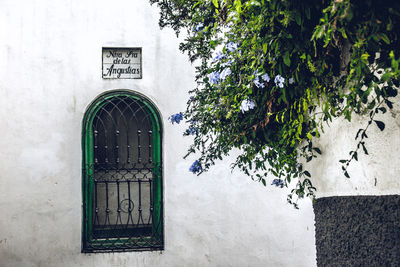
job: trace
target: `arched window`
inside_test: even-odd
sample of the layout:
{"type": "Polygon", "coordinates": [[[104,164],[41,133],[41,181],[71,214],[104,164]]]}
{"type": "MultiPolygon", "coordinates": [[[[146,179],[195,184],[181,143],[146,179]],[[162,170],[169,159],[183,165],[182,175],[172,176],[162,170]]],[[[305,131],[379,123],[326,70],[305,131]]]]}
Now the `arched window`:
{"type": "Polygon", "coordinates": [[[82,252],[90,252],[148,250],[163,249],[163,211],[161,141],[162,133],[160,116],[154,105],[145,97],[136,93],[121,90],[108,92],[98,97],[89,107],[84,115],[82,136],[83,158],[83,219],[82,252]]]}

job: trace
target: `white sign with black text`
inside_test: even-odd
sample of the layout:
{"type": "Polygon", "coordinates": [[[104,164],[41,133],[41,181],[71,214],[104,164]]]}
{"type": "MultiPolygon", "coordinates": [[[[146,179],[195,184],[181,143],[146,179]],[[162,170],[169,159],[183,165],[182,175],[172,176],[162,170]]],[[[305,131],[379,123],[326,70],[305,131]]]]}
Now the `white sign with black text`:
{"type": "Polygon", "coordinates": [[[102,77],[105,79],[142,79],[142,48],[109,48],[103,47],[102,54],[102,77]]]}

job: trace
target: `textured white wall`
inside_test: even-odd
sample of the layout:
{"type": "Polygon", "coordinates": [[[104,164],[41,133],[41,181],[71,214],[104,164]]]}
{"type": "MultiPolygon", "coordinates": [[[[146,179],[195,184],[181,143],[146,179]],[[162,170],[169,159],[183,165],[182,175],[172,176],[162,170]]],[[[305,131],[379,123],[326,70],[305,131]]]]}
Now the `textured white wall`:
{"type": "Polygon", "coordinates": [[[182,138],[183,125],[173,126],[167,120],[168,116],[184,109],[187,97],[186,91],[193,87],[194,68],[187,62],[187,56],[178,52],[178,41],[170,28],[160,31],[158,25],[158,10],[145,0],[89,0],[85,1],[69,0],[1,0],[0,5],[0,126],[1,130],[0,149],[0,266],[242,266],[315,266],[314,217],[310,200],[303,201],[299,212],[286,203],[286,192],[269,186],[265,188],[238,172],[230,173],[228,160],[219,164],[210,173],[197,177],[187,171],[193,159],[184,161],[182,157],[190,140],[182,138]],[[161,252],[131,252],[123,253],[81,254],[81,122],[87,105],[99,94],[110,89],[131,89],[147,95],[160,109],[164,124],[165,250],[161,252]],[[101,75],[101,48],[111,46],[143,47],[143,80],[102,80],[101,75]]]}
{"type": "Polygon", "coordinates": [[[315,194],[319,197],[353,195],[383,195],[400,194],[400,158],[399,154],[400,146],[400,96],[397,96],[392,110],[388,109],[388,113],[384,115],[381,113],[377,115],[375,119],[385,122],[385,128],[382,133],[374,122],[367,131],[366,147],[369,155],[365,155],[361,148],[358,154],[359,161],[353,160],[350,164],[348,171],[350,179],[346,178],[343,174],[339,160],[349,158],[349,152],[356,149],[357,143],[354,139],[359,128],[365,128],[367,125],[368,113],[364,117],[354,116],[351,123],[343,119],[337,119],[332,122],[330,126],[325,128],[325,134],[314,144],[322,149],[322,156],[312,161],[310,165],[310,171],[313,177],[314,184],[318,190],[315,194]]]}

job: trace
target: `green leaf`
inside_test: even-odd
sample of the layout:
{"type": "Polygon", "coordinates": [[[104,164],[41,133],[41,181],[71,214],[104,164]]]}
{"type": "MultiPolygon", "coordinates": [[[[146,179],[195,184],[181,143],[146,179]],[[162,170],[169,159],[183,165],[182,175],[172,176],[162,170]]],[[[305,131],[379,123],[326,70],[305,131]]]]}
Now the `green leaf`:
{"type": "Polygon", "coordinates": [[[340,163],[346,163],[348,161],[346,160],[339,160],[340,163]]]}
{"type": "Polygon", "coordinates": [[[218,0],[211,0],[215,7],[218,8],[219,4],[218,6],[218,0]]]}
{"type": "Polygon", "coordinates": [[[308,171],[304,171],[303,174],[309,177],[311,177],[311,175],[308,171]]]}
{"type": "Polygon", "coordinates": [[[380,36],[383,41],[387,44],[390,44],[390,40],[386,34],[385,33],[381,33],[380,36]]]}
{"type": "Polygon", "coordinates": [[[263,46],[263,50],[264,54],[267,53],[268,49],[268,43],[264,43],[263,46]]]}
{"type": "Polygon", "coordinates": [[[262,178],[261,180],[264,186],[266,186],[266,180],[262,178]]]}
{"type": "Polygon", "coordinates": [[[387,100],[385,100],[386,105],[390,108],[388,109],[392,109],[393,107],[393,103],[391,101],[387,100]]]}
{"type": "Polygon", "coordinates": [[[294,15],[296,23],[300,26],[301,24],[301,16],[300,12],[295,12],[294,15]]]}
{"type": "Polygon", "coordinates": [[[355,137],[355,140],[358,139],[359,134],[363,131],[363,129],[359,129],[355,137]]]}
{"type": "Polygon", "coordinates": [[[351,178],[350,177],[347,171],[345,171],[344,174],[347,178],[351,178]]]}
{"type": "Polygon", "coordinates": [[[396,91],[398,90],[392,87],[386,87],[385,90],[386,88],[386,93],[389,97],[393,97],[397,96],[398,92],[396,91]]]}
{"type": "Polygon", "coordinates": [[[321,155],[322,153],[320,149],[316,147],[314,147],[313,150],[315,150],[317,153],[321,155]]]}
{"type": "Polygon", "coordinates": [[[370,55],[367,53],[365,53],[361,55],[361,60],[364,64],[368,64],[368,59],[370,55]]]}
{"type": "Polygon", "coordinates": [[[366,155],[369,155],[364,143],[363,141],[361,144],[364,152],[366,155]]]}
{"type": "Polygon", "coordinates": [[[374,121],[380,130],[383,131],[385,127],[385,125],[382,121],[374,120],[374,121]]]}
{"type": "Polygon", "coordinates": [[[305,13],[308,20],[311,18],[310,12],[310,8],[308,7],[305,8],[305,13]]]}
{"type": "Polygon", "coordinates": [[[283,60],[286,66],[287,65],[289,68],[291,63],[291,62],[289,53],[287,50],[283,57],[283,60]]]}
{"type": "Polygon", "coordinates": [[[387,111],[385,107],[380,107],[378,108],[382,113],[386,113],[387,111]]]}
{"type": "Polygon", "coordinates": [[[241,5],[241,0],[235,0],[234,3],[235,8],[237,13],[240,14],[242,10],[241,8],[242,4],[241,5]]]}

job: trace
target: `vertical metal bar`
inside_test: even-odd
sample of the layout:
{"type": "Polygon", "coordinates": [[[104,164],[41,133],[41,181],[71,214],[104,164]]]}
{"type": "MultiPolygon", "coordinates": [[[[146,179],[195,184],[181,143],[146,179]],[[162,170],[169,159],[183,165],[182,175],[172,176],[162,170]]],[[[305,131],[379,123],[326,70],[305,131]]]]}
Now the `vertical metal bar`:
{"type": "Polygon", "coordinates": [[[127,180],[128,190],[128,201],[129,205],[128,210],[129,214],[130,214],[132,210],[131,204],[131,200],[130,185],[130,180],[127,180]]]}
{"type": "Polygon", "coordinates": [[[108,191],[109,191],[108,188],[108,183],[110,182],[106,181],[105,180],[106,190],[106,213],[108,214],[110,210],[109,211],[109,206],[108,191]]]}
{"type": "Polygon", "coordinates": [[[98,185],[96,178],[94,181],[95,191],[94,193],[95,197],[94,195],[95,201],[95,209],[94,224],[96,224],[96,220],[98,224],[98,211],[99,213],[98,204],[98,196],[97,183],[98,185]]]}
{"type": "Polygon", "coordinates": [[[138,211],[139,215],[138,213],[138,218],[137,225],[140,225],[140,223],[144,224],[142,214],[142,208],[141,201],[142,203],[141,199],[142,195],[141,190],[141,185],[142,181],[139,177],[138,182],[138,200],[139,204],[138,211]]]}
{"type": "Polygon", "coordinates": [[[118,207],[117,211],[119,215],[121,211],[120,202],[120,183],[118,179],[116,180],[117,186],[117,203],[118,207]]]}
{"type": "Polygon", "coordinates": [[[130,148],[129,141],[127,141],[127,162],[128,164],[131,163],[130,154],[130,148]]]}
{"type": "Polygon", "coordinates": [[[97,153],[98,155],[98,131],[96,130],[94,130],[94,163],[97,164],[98,162],[97,153]]]}
{"type": "Polygon", "coordinates": [[[138,162],[141,163],[141,147],[140,143],[141,145],[140,141],[141,137],[140,139],[141,135],[141,130],[139,130],[137,131],[138,135],[138,162]]]}
{"type": "MultiPolygon", "coordinates": [[[[108,157],[108,149],[107,142],[106,145],[104,146],[105,150],[105,163],[108,163],[109,162],[108,157]]],[[[105,137],[105,141],[106,143],[107,141],[107,137],[106,139],[105,137]]]]}
{"type": "Polygon", "coordinates": [[[152,147],[152,132],[150,129],[148,132],[149,136],[148,141],[149,139],[148,154],[149,162],[152,163],[152,153],[151,155],[152,147]]]}
{"type": "Polygon", "coordinates": [[[139,197],[138,202],[139,200],[139,205],[138,209],[139,213],[139,218],[141,215],[142,210],[141,203],[141,181],[142,183],[141,179],[138,179],[138,183],[139,197]]]}
{"type": "Polygon", "coordinates": [[[116,163],[118,164],[120,160],[119,159],[119,142],[118,144],[119,138],[118,139],[120,131],[118,130],[116,130],[115,133],[115,153],[116,163]]]}
{"type": "Polygon", "coordinates": [[[153,200],[152,183],[152,179],[149,179],[149,185],[150,201],[150,211],[148,224],[150,225],[153,221],[153,200]],[[150,221],[151,219],[151,223],[150,221]]]}

